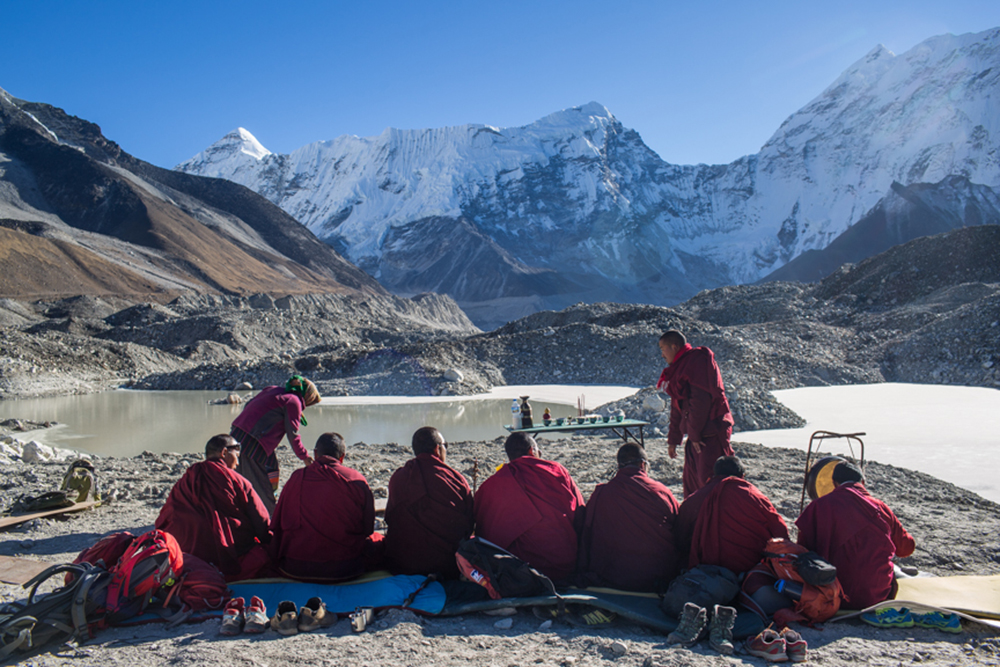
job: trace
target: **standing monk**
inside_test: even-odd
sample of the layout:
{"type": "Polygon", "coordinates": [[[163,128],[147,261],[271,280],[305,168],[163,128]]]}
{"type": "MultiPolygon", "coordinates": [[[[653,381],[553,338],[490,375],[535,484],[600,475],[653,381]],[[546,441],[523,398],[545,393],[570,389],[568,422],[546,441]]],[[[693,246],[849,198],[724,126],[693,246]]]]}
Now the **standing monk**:
{"type": "Polygon", "coordinates": [[[460,542],[471,535],[474,520],[472,491],[464,477],[446,464],[447,445],[441,433],[435,427],[422,427],[413,434],[411,446],[415,457],[393,473],[389,481],[385,520],[386,524],[385,553],[389,569],[396,574],[439,574],[451,580],[458,577],[455,553],[460,542]]]}
{"type": "Polygon", "coordinates": [[[276,386],[267,387],[247,403],[240,415],[232,423],[231,434],[242,447],[242,454],[236,470],[251,483],[270,514],[273,514],[276,503],[275,494],[279,480],[279,467],[275,452],[282,438],[286,437],[296,456],[308,465],[313,461],[302,444],[298,431],[301,425],[307,425],[302,413],[305,407],[318,403],[321,397],[314,384],[301,376],[296,375],[289,379],[284,387],[276,386]]]}
{"type": "Polygon", "coordinates": [[[656,388],[670,395],[671,401],[668,440],[668,456],[676,459],[676,449],[686,436],[683,476],[683,494],[685,499],[703,486],[713,474],[713,463],[721,456],[734,455],[730,442],[734,422],[730,410],[721,374],[711,350],[706,347],[693,348],[679,331],[669,330],[660,337],[659,344],[662,356],[668,365],[662,372],[656,388]]]}

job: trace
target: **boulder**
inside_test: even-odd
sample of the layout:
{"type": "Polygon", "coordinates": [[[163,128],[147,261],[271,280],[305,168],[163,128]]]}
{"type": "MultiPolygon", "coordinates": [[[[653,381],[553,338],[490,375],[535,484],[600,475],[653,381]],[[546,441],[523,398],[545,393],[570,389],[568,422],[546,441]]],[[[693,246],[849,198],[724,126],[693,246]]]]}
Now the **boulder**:
{"type": "Polygon", "coordinates": [[[460,370],[456,369],[448,369],[444,374],[444,378],[450,382],[462,382],[464,376],[460,370]]]}
{"type": "Polygon", "coordinates": [[[655,392],[644,397],[643,402],[643,409],[658,412],[665,410],[666,402],[655,392]]]}
{"type": "Polygon", "coordinates": [[[33,440],[25,444],[21,455],[23,462],[30,463],[50,461],[55,459],[55,451],[50,447],[33,440]]]}

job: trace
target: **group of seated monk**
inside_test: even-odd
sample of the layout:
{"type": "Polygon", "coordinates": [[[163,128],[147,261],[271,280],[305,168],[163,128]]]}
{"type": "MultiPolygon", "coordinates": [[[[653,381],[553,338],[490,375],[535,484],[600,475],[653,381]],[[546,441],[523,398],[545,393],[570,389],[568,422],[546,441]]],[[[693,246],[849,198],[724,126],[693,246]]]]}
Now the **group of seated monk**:
{"type": "MultiPolygon", "coordinates": [[[[374,496],[363,475],[343,464],[347,448],[341,435],[326,432],[317,440],[312,463],[295,471],[282,489],[272,517],[247,481],[236,472],[240,445],[228,435],[214,436],[206,446],[206,461],[191,466],[175,485],[155,525],[173,534],[184,550],[217,565],[230,581],[270,573],[311,581],[343,582],[377,567],[404,574],[436,574],[445,579],[459,576],[454,555],[460,542],[474,534],[511,552],[560,585],[608,586],[622,590],[662,592],[682,570],[703,564],[723,566],[739,574],[757,565],[770,538],[789,538],[787,525],[764,494],[744,478],[744,466],[736,456],[719,457],[710,482],[679,504],[667,486],[651,478],[645,450],[639,444],[625,443],[617,452],[617,473],[609,482],[598,485],[586,502],[565,466],[541,457],[537,442],[527,433],[512,433],[504,443],[508,461],[473,493],[463,475],[447,465],[447,443],[437,428],[423,427],[412,436],[413,458],[391,476],[385,513],[385,537],[375,530],[374,496]]],[[[846,461],[834,469],[835,490],[811,503],[796,521],[800,543],[835,565],[850,608],[862,608],[894,595],[893,557],[911,555],[915,543],[889,508],[866,492],[860,470],[846,461]]]]}

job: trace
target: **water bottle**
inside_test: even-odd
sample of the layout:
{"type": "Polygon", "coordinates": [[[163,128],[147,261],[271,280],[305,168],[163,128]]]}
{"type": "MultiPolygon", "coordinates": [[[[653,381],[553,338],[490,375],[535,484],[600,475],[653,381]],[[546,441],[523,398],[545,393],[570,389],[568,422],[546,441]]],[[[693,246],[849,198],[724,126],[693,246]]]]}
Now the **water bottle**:
{"type": "Polygon", "coordinates": [[[778,592],[793,600],[800,600],[803,590],[803,584],[790,580],[781,579],[775,582],[774,587],[778,592]]]}
{"type": "Polygon", "coordinates": [[[513,399],[511,408],[512,414],[512,428],[516,430],[521,428],[521,417],[520,408],[517,399],[513,399]]]}

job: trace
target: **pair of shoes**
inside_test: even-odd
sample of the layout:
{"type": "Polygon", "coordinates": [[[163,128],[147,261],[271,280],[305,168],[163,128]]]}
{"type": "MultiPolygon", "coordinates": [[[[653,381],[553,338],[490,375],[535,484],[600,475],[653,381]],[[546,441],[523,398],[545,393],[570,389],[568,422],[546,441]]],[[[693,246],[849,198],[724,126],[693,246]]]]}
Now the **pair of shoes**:
{"type": "Polygon", "coordinates": [[[780,634],[785,643],[785,652],[789,661],[795,663],[805,662],[807,659],[807,652],[808,646],[806,640],[797,632],[787,628],[782,629],[780,634]]]}
{"type": "Polygon", "coordinates": [[[229,600],[226,604],[223,610],[223,615],[220,630],[220,634],[228,636],[236,635],[243,631],[245,619],[244,610],[245,600],[241,597],[237,597],[229,600]]]}
{"type": "Polygon", "coordinates": [[[335,623],[337,619],[336,615],[328,612],[325,605],[319,597],[313,597],[308,600],[305,605],[299,611],[297,625],[298,632],[310,632],[319,628],[324,628],[329,627],[335,623]]]}
{"type": "Polygon", "coordinates": [[[958,615],[953,613],[947,614],[938,611],[934,611],[925,614],[911,613],[914,626],[924,628],[937,629],[945,632],[954,633],[962,633],[962,628],[961,621],[958,615]]]}
{"type": "Polygon", "coordinates": [[[883,628],[909,628],[914,626],[914,620],[912,615],[907,608],[902,608],[884,607],[873,612],[869,612],[861,615],[861,620],[866,623],[873,626],[883,628]]]}
{"type": "Polygon", "coordinates": [[[285,600],[279,603],[276,613],[270,620],[270,627],[282,635],[288,636],[297,634],[298,630],[298,609],[294,602],[285,600]]]}
{"type": "Polygon", "coordinates": [[[257,596],[253,596],[248,607],[245,609],[245,620],[244,633],[251,634],[259,634],[264,632],[269,625],[269,621],[263,601],[257,596]]]}
{"type": "Polygon", "coordinates": [[[786,639],[769,626],[756,636],[745,641],[746,650],[752,655],[761,658],[771,662],[786,662],[789,658],[786,651],[786,639]]]}
{"type": "Polygon", "coordinates": [[[736,620],[737,612],[735,608],[716,604],[713,608],[713,615],[709,627],[709,642],[711,647],[719,653],[725,655],[733,655],[734,647],[732,643],[733,635],[732,631],[736,620]]]}
{"type": "Polygon", "coordinates": [[[566,622],[577,627],[584,627],[593,629],[610,627],[617,617],[616,613],[594,607],[585,612],[579,613],[567,613],[564,618],[566,622]]]}
{"type": "Polygon", "coordinates": [[[667,643],[679,645],[686,648],[692,646],[702,638],[707,625],[707,610],[689,601],[683,608],[677,629],[670,633],[667,637],[667,643]]]}

